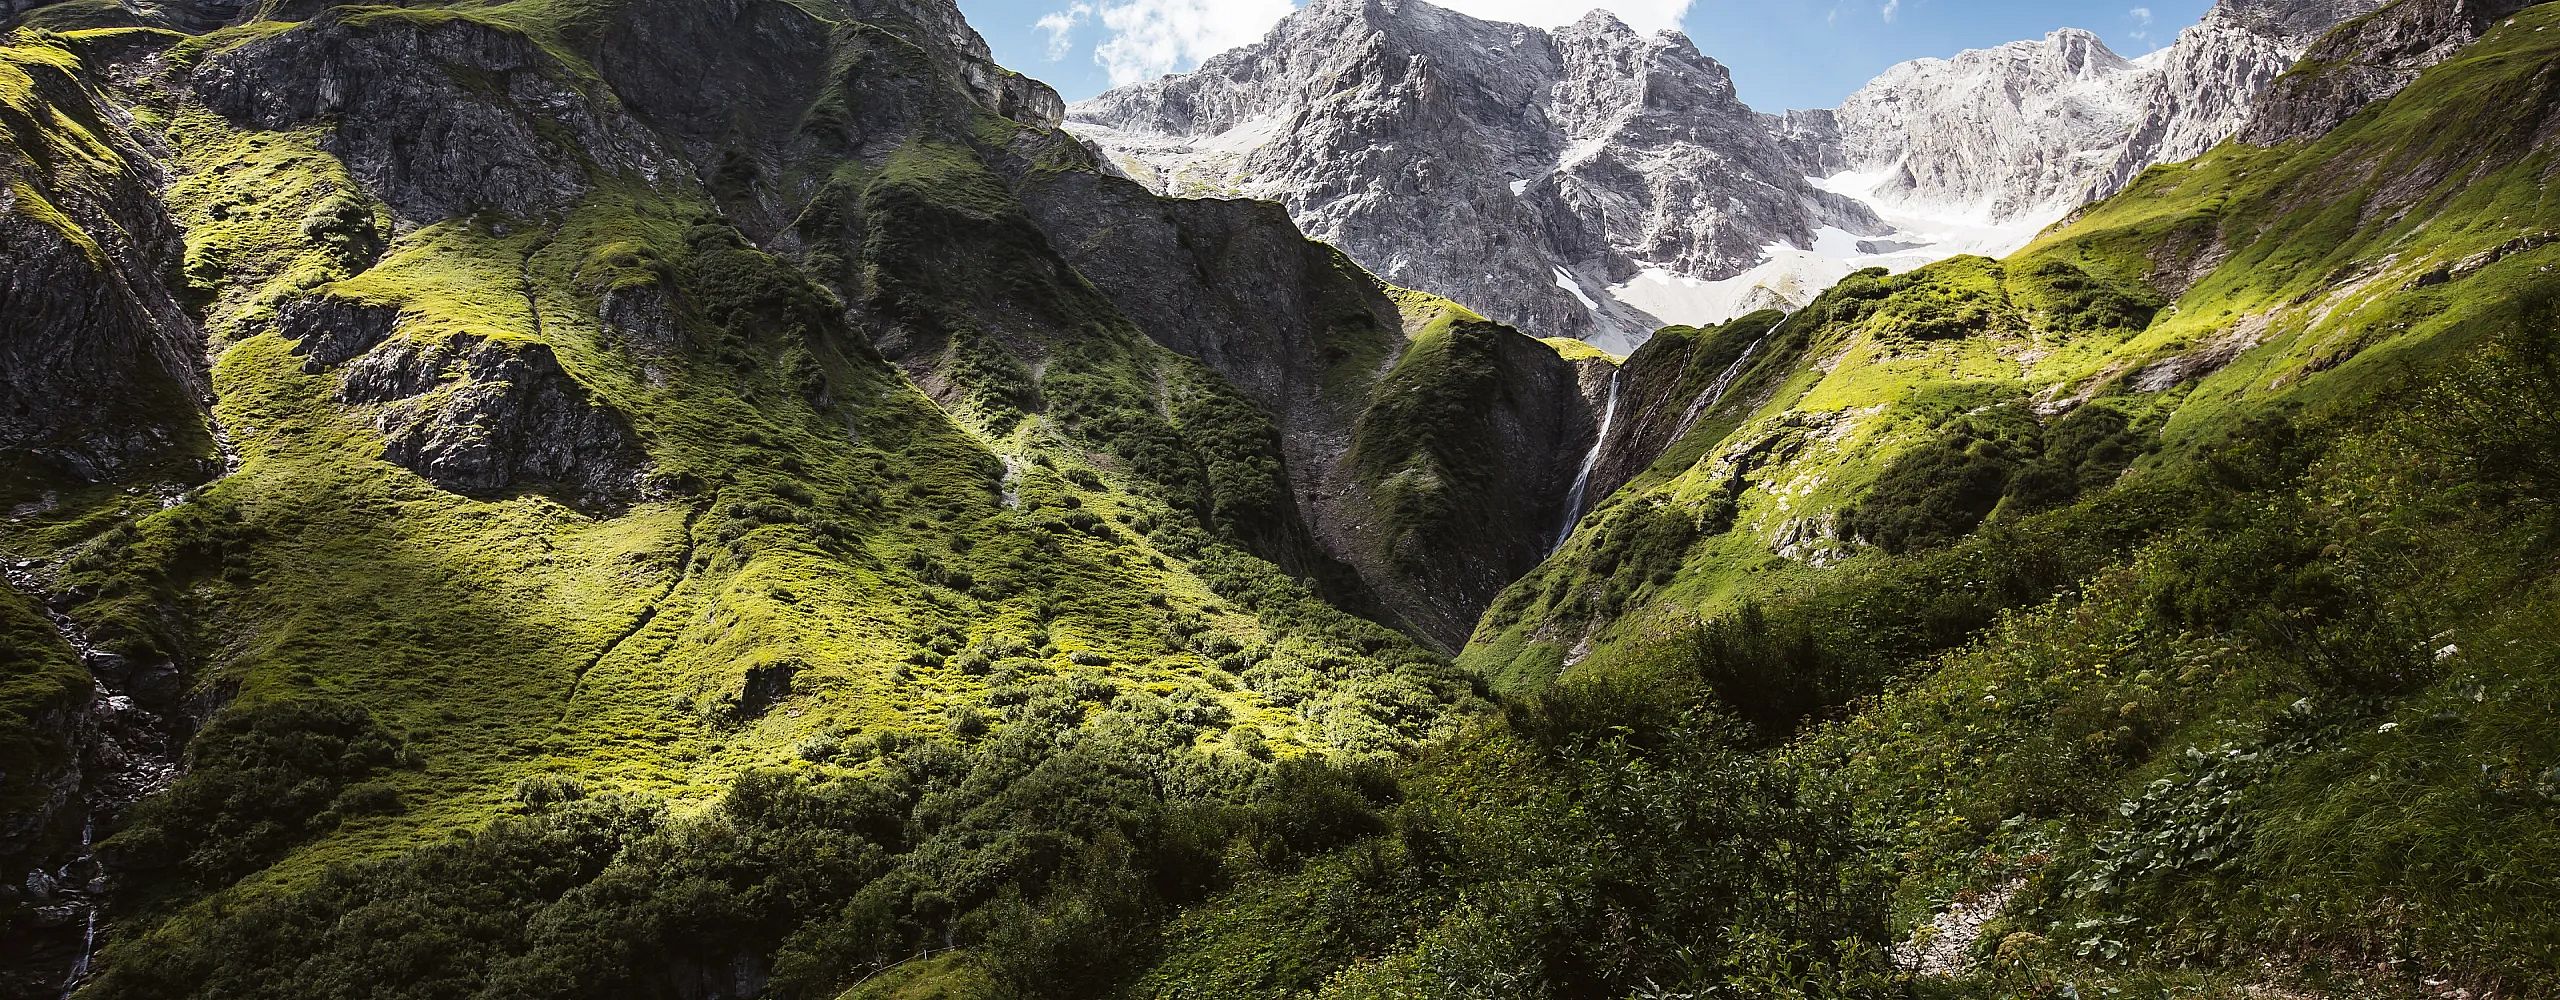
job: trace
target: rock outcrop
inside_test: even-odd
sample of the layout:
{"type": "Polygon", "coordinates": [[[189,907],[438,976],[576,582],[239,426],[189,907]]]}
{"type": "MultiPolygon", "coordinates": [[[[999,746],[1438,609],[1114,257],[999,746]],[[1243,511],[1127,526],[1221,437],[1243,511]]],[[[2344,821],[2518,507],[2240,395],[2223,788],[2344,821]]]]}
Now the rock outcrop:
{"type": "Polygon", "coordinates": [[[155,158],[67,51],[46,42],[0,48],[0,88],[25,94],[50,114],[0,113],[0,242],[8,258],[0,273],[0,460],[12,468],[11,476],[93,483],[118,480],[150,467],[188,477],[212,449],[201,404],[205,391],[203,336],[179,298],[182,236],[156,195],[162,183],[155,158]]]}
{"type": "Polygon", "coordinates": [[[2370,105],[2389,99],[2414,82],[2420,73],[2453,57],[2502,19],[2535,4],[2539,0],[2401,0],[2327,35],[2311,48],[2298,69],[2274,80],[2237,136],[2243,142],[2269,146],[2324,135],[2370,105]]]}
{"type": "Polygon", "coordinates": [[[597,403],[581,385],[567,375],[547,345],[500,343],[466,335],[430,342],[405,337],[390,339],[344,367],[341,398],[352,405],[380,407],[375,423],[386,439],[384,458],[447,490],[485,500],[523,491],[541,491],[573,507],[609,513],[623,509],[642,497],[649,463],[635,431],[621,414],[597,403]]]}
{"type": "Polygon", "coordinates": [[[621,174],[649,181],[682,169],[645,128],[627,116],[611,92],[592,92],[525,36],[466,18],[423,17],[331,7],[283,32],[238,46],[206,60],[192,75],[193,91],[205,104],[243,128],[277,130],[326,123],[324,147],[407,224],[425,223],[487,211],[526,218],[560,214],[591,188],[595,176],[621,174]]]}

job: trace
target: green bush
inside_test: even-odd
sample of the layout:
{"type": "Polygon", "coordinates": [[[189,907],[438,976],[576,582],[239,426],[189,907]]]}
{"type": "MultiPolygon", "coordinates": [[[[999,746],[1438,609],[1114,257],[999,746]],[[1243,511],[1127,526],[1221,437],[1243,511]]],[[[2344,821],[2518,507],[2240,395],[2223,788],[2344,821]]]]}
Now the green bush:
{"type": "Polygon", "coordinates": [[[404,763],[400,740],[361,709],[332,701],[267,702],[218,714],[187,746],[187,774],[164,792],[137,805],[130,824],[104,847],[125,868],[167,871],[201,887],[224,885],[281,857],[287,850],[345,817],[398,809],[397,792],[366,780],[404,763]]]}

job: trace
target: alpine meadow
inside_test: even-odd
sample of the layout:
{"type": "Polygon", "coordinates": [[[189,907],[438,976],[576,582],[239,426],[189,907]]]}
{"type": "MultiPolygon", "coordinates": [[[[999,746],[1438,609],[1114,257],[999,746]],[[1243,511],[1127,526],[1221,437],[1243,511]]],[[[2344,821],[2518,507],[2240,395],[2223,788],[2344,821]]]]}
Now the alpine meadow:
{"type": "Polygon", "coordinates": [[[2132,1000],[2560,1000],[2560,5],[2516,0],[2223,0],[2155,53],[2128,58],[2081,30],[1897,65],[1834,109],[1753,110],[1711,51],[1597,11],[1551,28],[1491,21],[1417,0],[1306,0],[1259,41],[1075,103],[998,60],[953,0],[0,0],[0,996],[69,1000],[2132,1000]]]}

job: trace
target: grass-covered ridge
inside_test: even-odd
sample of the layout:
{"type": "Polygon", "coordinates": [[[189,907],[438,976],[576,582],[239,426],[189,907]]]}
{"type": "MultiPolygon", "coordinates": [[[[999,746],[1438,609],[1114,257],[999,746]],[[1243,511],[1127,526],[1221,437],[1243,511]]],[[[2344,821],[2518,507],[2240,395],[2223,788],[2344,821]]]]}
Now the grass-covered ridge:
{"type": "MultiPolygon", "coordinates": [[[[1398,632],[1343,612],[1271,562],[1310,542],[1270,529],[1287,503],[1271,421],[1199,365],[1148,342],[1039,241],[1008,187],[1043,139],[944,88],[963,58],[930,20],[817,26],[816,44],[873,53],[811,108],[928,94],[939,109],[876,158],[819,133],[749,189],[712,192],[683,170],[650,178],[579,161],[582,191],[556,215],[399,219],[364,170],[329,152],[356,123],[322,118],[257,128],[170,88],[134,115],[168,153],[166,207],[185,239],[179,269],[207,329],[213,407],[238,466],[161,510],[113,495],[62,495],[7,528],[7,552],[37,560],[84,630],[127,659],[176,663],[207,725],[175,790],[134,811],[105,849],[121,872],[116,943],[96,996],[255,995],[399,982],[404,990],[615,989],[615,977],[559,976],[559,956],[618,965],[650,985],[684,973],[613,962],[595,945],[656,939],[814,996],[927,948],[994,940],[1093,903],[1085,880],[1136,878],[1149,913],[1250,868],[1234,844],[1280,859],[1342,836],[1298,829],[1300,795],[1356,817],[1371,808],[1324,764],[1398,755],[1448,730],[1474,696],[1446,663],[1398,632]],[[600,926],[560,908],[621,880],[660,886],[656,853],[696,857],[770,794],[872,824],[839,845],[804,841],[805,811],[768,817],[786,834],[705,878],[799,901],[706,939],[688,930],[716,910],[685,906],[654,931],[600,926]],[[468,497],[435,477],[511,448],[503,401],[553,395],[627,426],[645,456],[630,504],[597,507],[535,480],[468,497]],[[527,837],[579,837],[560,872],[452,910],[352,890],[346,878],[443,887],[527,837]],[[476,943],[419,953],[441,971],[405,977],[311,936],[375,918],[425,922],[476,943]],[[855,241],[756,241],[721,205],[785,193],[834,202],[855,241]],[[530,919],[493,939],[478,921],[499,911],[530,919]],[[873,341],[933,346],[884,363],[873,341]],[[416,425],[423,458],[385,436],[416,425]],[[789,889],[751,872],[818,878],[789,889]],[[283,927],[315,948],[273,946],[283,927]]],[[[332,12],[302,28],[267,22],[180,44],[173,74],[451,24],[486,51],[551,58],[498,86],[458,56],[438,66],[498,113],[542,117],[515,95],[563,81],[605,130],[653,108],[604,94],[618,72],[585,54],[620,7],[515,3],[332,12]]],[[[37,673],[12,677],[11,724],[39,727],[59,712],[37,673]]],[[[70,665],[28,606],[7,640],[55,673],[70,665]]],[[[51,72],[100,75],[99,65],[50,48],[51,72]]]]}
{"type": "Polygon", "coordinates": [[[1929,937],[1954,901],[1997,900],[2000,914],[1964,954],[1968,975],[1933,986],[1972,995],[2230,993],[2290,982],[2311,990],[2395,992],[2425,980],[2538,997],[2560,973],[2547,933],[2560,899],[2534,876],[2554,815],[2542,789],[2560,754],[2538,722],[2551,716],[2551,524],[2537,484],[2551,448],[2526,442],[2546,427],[2559,207],[2550,193],[2555,10],[2540,6],[2322,139],[2269,150],[2231,144],[2193,163],[2157,169],[2005,262],[1957,260],[1902,277],[1857,275],[1779,328],[1729,401],[1591,520],[1563,555],[1498,601],[1464,661],[1529,691],[1548,675],[1690,692],[1817,787],[1846,796],[1896,876],[1895,935],[1929,937]]]}
{"type": "MultiPolygon", "coordinates": [[[[2549,995],[2560,774],[2551,621],[2560,408],[2548,146],[2560,17],[2544,7],[2322,142],[2165,168],[2014,258],[1854,276],[1803,313],[1672,332],[1624,362],[1522,337],[1422,293],[1393,294],[1407,326],[1385,337],[1341,295],[1319,303],[1312,408],[1342,413],[1343,495],[1374,502],[1391,560],[1500,585],[1473,550],[1522,455],[1564,450],[1601,379],[1712,401],[1639,419],[1673,441],[1491,612],[1459,665],[1325,597],[1285,416],[1152,330],[1061,247],[1028,193],[1091,166],[1080,149],[997,107],[934,4],[718,4],[733,34],[669,35],[663,4],[517,0],[345,11],[188,38],[130,30],[43,53],[70,80],[167,45],[163,76],[117,93],[170,182],[157,201],[185,239],[168,263],[207,333],[212,411],[239,464],[202,489],[154,476],[17,498],[0,545],[47,593],[0,596],[0,651],[33,665],[0,688],[0,753],[59,762],[46,714],[83,687],[39,595],[122,658],[176,667],[200,728],[179,784],[110,823],[114,935],[87,997],[2087,996],[2466,988],[2549,995]],[[498,128],[574,99],[602,136],[648,136],[659,170],[567,156],[557,207],[420,219],[394,203],[343,114],[264,121],[190,97],[187,73],[438,38],[438,66],[498,128]],[[771,44],[754,84],[790,97],[732,125],[672,96],[694,63],[630,58],[640,40],[739,43],[771,44]],[[1888,954],[1964,899],[2008,900],[1953,974],[1914,978],[1888,954]],[[637,452],[607,497],[543,472],[541,446],[600,434],[637,452]]],[[[1524,546],[1543,554],[1562,511],[1539,511],[1524,546]]]]}

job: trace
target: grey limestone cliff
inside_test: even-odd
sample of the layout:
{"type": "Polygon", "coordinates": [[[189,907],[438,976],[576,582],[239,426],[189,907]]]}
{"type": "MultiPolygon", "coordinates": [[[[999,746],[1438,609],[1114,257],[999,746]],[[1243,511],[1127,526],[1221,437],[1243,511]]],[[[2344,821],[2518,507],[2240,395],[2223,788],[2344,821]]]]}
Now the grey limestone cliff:
{"type": "Polygon", "coordinates": [[[1602,12],[1555,31],[1483,21],[1414,0],[1322,0],[1286,20],[1261,42],[1215,58],[1193,74],[1115,91],[1070,109],[1069,127],[1099,142],[1132,177],[1175,195],[1244,195],[1280,201],[1312,236],[1334,243],[1389,281],[1455,298],[1499,320],[1545,335],[1576,336],[1628,350],[1663,320],[1613,297],[1608,290],[1649,270],[1723,276],[1756,266],[1773,242],[1810,246],[1824,226],[1875,236],[1885,229],[1863,206],[1812,186],[1797,165],[1804,160],[1738,99],[1729,72],[1675,33],[1639,34],[1602,12]]]}
{"type": "Polygon", "coordinates": [[[1554,31],[1482,21],[1416,0],[1319,0],[1286,19],[1262,40],[1211,59],[1195,72],[1113,91],[1069,109],[1068,123],[1130,177],[1170,195],[1262,198],[1282,203],[1301,226],[1391,282],[1452,297],[1490,316],[1543,336],[1574,336],[1626,353],[1667,323],[1715,323],[1763,306],[1791,308],[1857,267],[1907,268],[1958,253],[2005,253],[2085,201],[2111,193],[2146,167],[2196,156],[2239,128],[2258,95],[2328,27],[2373,9],[2381,0],[2228,0],[2163,52],[2128,60],[2085,30],[1896,66],[1836,109],[1758,115],[1738,100],[1729,72],[1675,33],[1639,34],[1600,13],[1554,31]]]}

